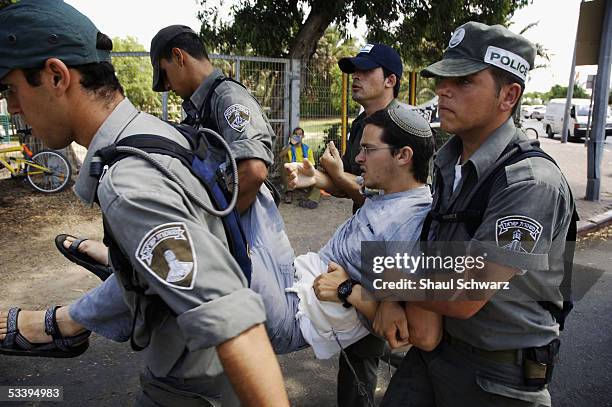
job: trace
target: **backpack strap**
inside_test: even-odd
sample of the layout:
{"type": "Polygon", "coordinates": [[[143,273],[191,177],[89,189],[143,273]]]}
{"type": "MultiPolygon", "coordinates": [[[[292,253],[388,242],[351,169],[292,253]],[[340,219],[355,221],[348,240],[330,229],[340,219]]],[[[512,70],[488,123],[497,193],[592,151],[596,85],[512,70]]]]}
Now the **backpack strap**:
{"type": "MultiPolygon", "coordinates": [[[[305,144],[302,143],[302,156],[304,160],[307,160],[308,158],[309,146],[305,144]]],[[[297,162],[297,156],[296,149],[295,145],[291,145],[290,147],[292,162],[297,162]]]]}
{"type": "MultiPolygon", "coordinates": [[[[248,91],[246,87],[241,83],[231,78],[223,76],[216,79],[213,83],[205,98],[204,106],[204,110],[202,111],[198,120],[186,120],[181,123],[186,124],[195,128],[199,125],[205,128],[211,129],[220,134],[217,124],[212,118],[211,112],[212,110],[211,102],[214,91],[221,83],[228,81],[236,83],[248,91]]],[[[267,187],[270,191],[274,199],[276,206],[280,206],[281,198],[280,194],[278,191],[270,181],[266,178],[264,182],[267,187]]]]}
{"type": "MultiPolygon", "coordinates": [[[[539,157],[549,160],[558,167],[554,159],[540,148],[537,139],[508,145],[495,165],[478,183],[469,197],[469,202],[464,210],[454,212],[450,211],[442,213],[439,211],[441,199],[439,194],[436,205],[426,217],[420,236],[421,247],[424,248],[429,236],[431,225],[434,220],[440,223],[465,223],[469,237],[473,237],[476,231],[481,224],[489,201],[492,187],[504,175],[507,167],[528,158],[539,157]]],[[[575,205],[566,239],[564,258],[564,274],[560,289],[563,296],[563,305],[561,309],[552,301],[537,301],[541,306],[552,314],[553,318],[559,323],[560,330],[564,330],[564,322],[574,305],[571,299],[571,286],[573,266],[574,246],[571,242],[575,242],[579,217],[575,205]]],[[[440,194],[442,186],[438,181],[435,193],[440,194]]],[[[440,171],[438,168],[435,174],[440,175],[440,171]]],[[[570,199],[574,199],[570,189],[570,199]]]]}
{"type": "Polygon", "coordinates": [[[291,157],[291,162],[297,162],[296,151],[295,145],[292,144],[290,147],[291,157]]]}
{"type": "MultiPolygon", "coordinates": [[[[449,210],[443,213],[439,211],[441,201],[439,197],[436,206],[431,212],[431,220],[435,220],[440,223],[466,223],[469,236],[473,236],[478,227],[482,223],[482,219],[486,208],[492,187],[499,178],[505,174],[505,168],[527,158],[534,157],[540,157],[548,159],[554,163],[554,159],[540,149],[538,141],[528,141],[509,145],[504,151],[496,164],[483,175],[468,197],[468,204],[465,209],[458,211],[449,210]]],[[[442,183],[437,183],[436,193],[441,196],[442,183]]],[[[440,169],[435,173],[440,177],[440,169]]]]}
{"type": "MultiPolygon", "coordinates": [[[[187,167],[194,176],[199,179],[205,188],[214,207],[218,210],[223,210],[228,207],[228,193],[223,176],[216,163],[200,159],[196,154],[167,138],[149,134],[140,134],[127,137],[114,144],[100,150],[96,153],[105,165],[109,167],[132,154],[118,151],[117,147],[133,147],[150,154],[153,153],[167,155],[177,159],[187,167]]],[[[249,250],[245,234],[240,223],[240,216],[235,208],[225,216],[221,217],[230,251],[237,262],[250,285],[252,271],[252,267],[249,256],[249,250]]],[[[178,130],[186,137],[188,137],[179,128],[178,130]]]]}
{"type": "Polygon", "coordinates": [[[204,110],[200,112],[199,122],[201,126],[211,129],[218,132],[218,126],[212,118],[211,113],[212,107],[211,105],[212,97],[216,88],[222,83],[226,81],[234,82],[235,83],[246,89],[246,87],[241,83],[230,78],[223,76],[215,79],[205,98],[204,106],[204,110]]]}
{"type": "Polygon", "coordinates": [[[119,152],[116,147],[131,147],[139,149],[151,154],[161,154],[170,156],[177,159],[190,169],[193,158],[193,151],[187,149],[167,138],[149,134],[139,134],[127,137],[120,140],[116,143],[112,144],[97,151],[96,155],[100,157],[109,167],[113,165],[117,162],[131,155],[132,154],[119,152]]]}

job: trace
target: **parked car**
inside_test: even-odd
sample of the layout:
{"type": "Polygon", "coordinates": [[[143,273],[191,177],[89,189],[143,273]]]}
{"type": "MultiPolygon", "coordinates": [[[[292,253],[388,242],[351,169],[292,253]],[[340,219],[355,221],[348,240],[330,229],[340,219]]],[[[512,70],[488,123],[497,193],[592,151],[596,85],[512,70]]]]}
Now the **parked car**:
{"type": "Polygon", "coordinates": [[[545,110],[546,112],[546,107],[542,105],[539,105],[534,107],[530,115],[531,120],[532,119],[536,119],[540,121],[544,118],[545,110]]]}
{"type": "MultiPolygon", "coordinates": [[[[585,137],[587,125],[591,111],[589,99],[572,99],[571,104],[568,127],[568,139],[573,139],[578,140],[585,137]]],[[[561,134],[563,126],[563,122],[566,100],[564,97],[557,99],[551,99],[546,106],[546,111],[544,117],[543,126],[549,138],[553,138],[555,133],[561,134]]],[[[612,134],[612,112],[608,106],[605,130],[605,139],[612,134]]]]}
{"type": "Polygon", "coordinates": [[[527,119],[528,118],[537,119],[533,115],[536,110],[541,110],[542,112],[542,117],[545,110],[545,106],[543,105],[523,105],[521,108],[521,115],[522,117],[527,119]]]}

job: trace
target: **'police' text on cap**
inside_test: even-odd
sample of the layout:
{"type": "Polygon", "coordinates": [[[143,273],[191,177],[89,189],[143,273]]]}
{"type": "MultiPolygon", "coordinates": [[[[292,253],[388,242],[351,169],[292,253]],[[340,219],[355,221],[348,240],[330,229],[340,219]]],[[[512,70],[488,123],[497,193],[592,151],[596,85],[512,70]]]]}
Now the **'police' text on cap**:
{"type": "Polygon", "coordinates": [[[476,73],[490,66],[495,66],[516,76],[522,83],[526,83],[528,71],[533,67],[536,51],[534,46],[528,40],[500,25],[489,26],[481,23],[473,22],[468,22],[455,30],[441,60],[429,66],[421,71],[421,75],[427,77],[437,76],[442,77],[454,77],[465,76],[476,73]]]}

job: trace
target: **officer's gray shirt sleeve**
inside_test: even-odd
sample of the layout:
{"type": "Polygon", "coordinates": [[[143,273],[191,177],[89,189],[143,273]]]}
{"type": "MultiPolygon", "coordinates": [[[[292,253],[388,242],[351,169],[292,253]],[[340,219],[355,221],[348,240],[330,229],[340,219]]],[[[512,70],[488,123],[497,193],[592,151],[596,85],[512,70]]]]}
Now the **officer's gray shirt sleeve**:
{"type": "MultiPolygon", "coordinates": [[[[239,335],[251,327],[265,321],[265,310],[260,296],[247,288],[247,281],[224,243],[216,236],[224,236],[223,227],[221,223],[191,204],[179,187],[161,175],[159,171],[137,159],[127,158],[114,166],[105,177],[99,188],[100,203],[114,237],[135,268],[139,282],[147,295],[159,295],[177,317],[177,321],[189,349],[193,351],[214,346],[239,335]],[[183,224],[194,252],[195,273],[193,277],[193,287],[178,288],[164,281],[153,271],[155,262],[147,268],[141,258],[137,259],[139,246],[152,230],[170,224],[183,224]],[[139,174],[135,178],[129,174],[139,174]],[[119,166],[124,170],[118,173],[119,166]]],[[[168,167],[175,172],[187,171],[176,159],[168,167]]]]}
{"type": "Polygon", "coordinates": [[[548,255],[553,241],[556,237],[565,214],[566,202],[559,185],[539,177],[533,177],[533,170],[528,162],[517,163],[514,169],[510,168],[506,170],[507,183],[502,187],[492,191],[482,222],[470,243],[470,253],[475,254],[486,253],[486,260],[521,270],[545,270],[549,268],[548,255]]]}
{"type": "Polygon", "coordinates": [[[212,101],[216,109],[216,115],[217,125],[224,138],[228,143],[237,160],[250,159],[261,159],[268,165],[272,164],[274,159],[272,151],[275,138],[275,134],[263,112],[261,107],[254,98],[249,95],[247,90],[237,84],[225,82],[218,87],[215,96],[212,101]],[[243,129],[234,123],[232,113],[237,108],[246,108],[249,112],[249,119],[243,129]]]}

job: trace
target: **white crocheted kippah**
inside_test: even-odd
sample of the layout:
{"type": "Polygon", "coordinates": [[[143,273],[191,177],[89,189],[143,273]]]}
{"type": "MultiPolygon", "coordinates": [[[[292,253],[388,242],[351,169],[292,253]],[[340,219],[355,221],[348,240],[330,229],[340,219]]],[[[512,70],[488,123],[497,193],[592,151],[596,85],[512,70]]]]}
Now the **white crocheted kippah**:
{"type": "Polygon", "coordinates": [[[421,116],[417,111],[404,107],[397,107],[399,108],[389,109],[388,113],[393,122],[403,130],[417,137],[423,137],[425,138],[433,136],[430,126],[426,119],[421,116]]]}

